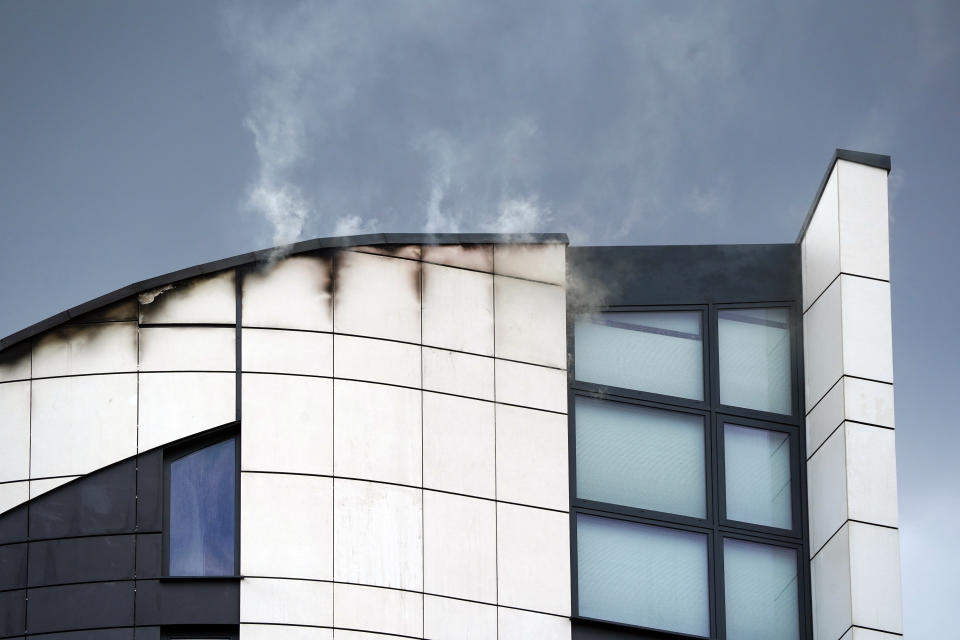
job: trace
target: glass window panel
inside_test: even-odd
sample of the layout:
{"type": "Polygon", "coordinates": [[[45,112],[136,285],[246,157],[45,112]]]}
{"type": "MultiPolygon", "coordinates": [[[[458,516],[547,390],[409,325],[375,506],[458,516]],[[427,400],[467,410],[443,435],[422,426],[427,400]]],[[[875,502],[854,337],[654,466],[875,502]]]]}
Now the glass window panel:
{"type": "Polygon", "coordinates": [[[172,462],[170,467],[169,526],[169,575],[179,576],[235,575],[235,439],[231,438],[189,454],[172,462]]]}
{"type": "Polygon", "coordinates": [[[583,316],[577,320],[575,327],[576,378],[581,381],[697,400],[703,400],[703,348],[700,312],[610,312],[583,316]]]}
{"type": "Polygon", "coordinates": [[[799,639],[797,571],[797,559],[795,550],[780,547],[737,540],[724,538],[724,584],[727,640],[795,640],[799,639]]]}
{"type": "Polygon", "coordinates": [[[710,635],[707,542],[707,535],[593,516],[577,515],[578,592],[579,614],[586,617],[700,636],[710,635]]]}
{"type": "Polygon", "coordinates": [[[576,473],[578,498],[701,518],[706,517],[705,453],[704,448],[704,420],[701,416],[588,398],[576,397],[576,473]]]}
{"type": "Polygon", "coordinates": [[[724,461],[726,517],[731,520],[787,529],[792,529],[792,503],[790,449],[789,434],[777,431],[724,424],[724,461]]]}
{"type": "Polygon", "coordinates": [[[719,377],[720,399],[722,404],[782,414],[792,414],[790,344],[788,321],[789,310],[785,308],[722,310],[718,312],[719,352],[719,377]]]}

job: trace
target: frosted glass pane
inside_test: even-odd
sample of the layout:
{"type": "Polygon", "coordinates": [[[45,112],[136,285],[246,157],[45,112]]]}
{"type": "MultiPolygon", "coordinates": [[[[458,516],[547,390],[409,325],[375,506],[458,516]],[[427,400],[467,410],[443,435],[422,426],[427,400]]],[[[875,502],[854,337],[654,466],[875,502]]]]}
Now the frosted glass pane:
{"type": "Polygon", "coordinates": [[[723,310],[718,312],[719,350],[719,376],[720,398],[722,404],[783,414],[791,414],[790,341],[788,323],[788,309],[782,308],[767,309],[749,309],[723,310]]]}
{"type": "Polygon", "coordinates": [[[727,640],[795,640],[799,639],[797,572],[796,552],[791,549],[731,539],[724,539],[724,579],[727,640]]]}
{"type": "Polygon", "coordinates": [[[210,576],[235,575],[235,485],[236,475],[235,439],[231,438],[192,453],[176,460],[170,464],[169,533],[169,575],[174,576],[210,576]]]}
{"type": "Polygon", "coordinates": [[[792,529],[790,444],[788,433],[724,424],[724,458],[726,513],[728,519],[787,529],[792,529]]]}
{"type": "Polygon", "coordinates": [[[700,312],[611,312],[583,316],[575,323],[575,366],[577,379],[581,381],[697,400],[703,400],[703,363],[701,317],[700,312]]]}
{"type": "Polygon", "coordinates": [[[706,535],[593,516],[577,515],[577,546],[579,614],[585,617],[701,636],[709,635],[709,601],[706,535]]]}
{"type": "Polygon", "coordinates": [[[579,498],[701,518],[706,517],[705,480],[704,419],[699,416],[589,398],[576,397],[576,470],[577,494],[579,498]]]}

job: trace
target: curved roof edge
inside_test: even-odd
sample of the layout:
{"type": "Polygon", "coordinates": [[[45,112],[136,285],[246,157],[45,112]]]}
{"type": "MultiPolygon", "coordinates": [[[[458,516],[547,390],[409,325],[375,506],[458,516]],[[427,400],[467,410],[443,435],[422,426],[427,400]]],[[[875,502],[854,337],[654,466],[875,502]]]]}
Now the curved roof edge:
{"type": "Polygon", "coordinates": [[[819,185],[815,196],[797,236],[796,243],[801,242],[808,228],[820,199],[835,165],[838,160],[843,160],[885,170],[889,173],[891,169],[891,157],[887,155],[877,154],[837,148],[834,153],[832,158],[819,185]]]}
{"type": "Polygon", "coordinates": [[[284,246],[250,252],[185,268],[131,284],[56,314],[0,339],[0,352],[61,324],[136,294],[189,278],[259,262],[267,261],[279,251],[285,256],[325,249],[347,248],[362,246],[422,244],[429,245],[486,244],[569,244],[569,239],[565,233],[531,233],[509,234],[485,233],[387,233],[383,234],[368,234],[310,239],[284,246]]]}

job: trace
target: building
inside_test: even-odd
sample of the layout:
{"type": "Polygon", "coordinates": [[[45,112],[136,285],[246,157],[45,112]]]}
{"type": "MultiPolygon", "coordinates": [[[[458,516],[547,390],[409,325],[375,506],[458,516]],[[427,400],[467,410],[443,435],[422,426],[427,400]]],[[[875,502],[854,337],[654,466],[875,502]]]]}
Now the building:
{"type": "Polygon", "coordinates": [[[0,341],[0,638],[60,640],[158,638],[525,640],[663,638],[891,640],[902,634],[895,464],[887,215],[888,157],[838,150],[830,164],[796,244],[568,248],[565,235],[381,235],[302,241],[284,254],[260,252],[202,265],[136,284],[48,319],[0,341]]]}

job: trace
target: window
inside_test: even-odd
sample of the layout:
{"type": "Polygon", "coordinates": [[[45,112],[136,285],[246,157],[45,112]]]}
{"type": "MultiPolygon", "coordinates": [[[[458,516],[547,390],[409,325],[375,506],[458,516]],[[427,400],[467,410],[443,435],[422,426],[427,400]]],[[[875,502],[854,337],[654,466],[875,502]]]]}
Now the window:
{"type": "Polygon", "coordinates": [[[233,576],[238,574],[237,540],[238,438],[234,435],[227,438],[205,439],[195,444],[165,453],[166,499],[164,536],[166,575],[182,577],[233,576]]]}
{"type": "Polygon", "coordinates": [[[791,305],[692,305],[688,308],[612,309],[578,318],[575,323],[571,418],[573,452],[572,496],[576,619],[616,624],[627,637],[799,640],[805,632],[806,573],[799,477],[803,422],[796,414],[796,336],[790,329],[791,305]]]}

